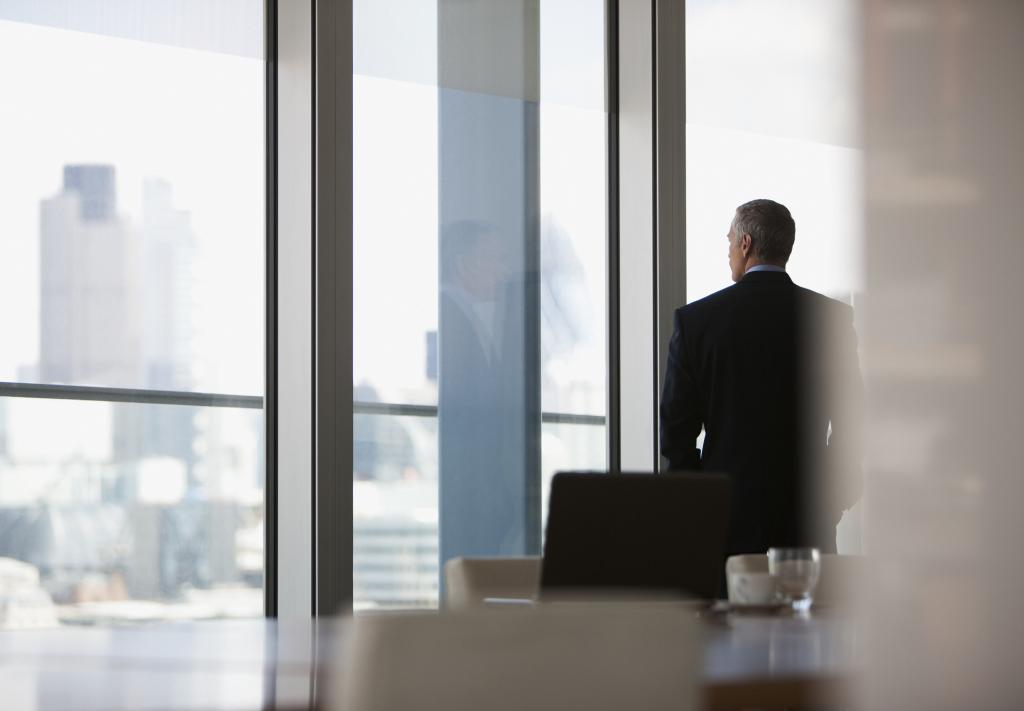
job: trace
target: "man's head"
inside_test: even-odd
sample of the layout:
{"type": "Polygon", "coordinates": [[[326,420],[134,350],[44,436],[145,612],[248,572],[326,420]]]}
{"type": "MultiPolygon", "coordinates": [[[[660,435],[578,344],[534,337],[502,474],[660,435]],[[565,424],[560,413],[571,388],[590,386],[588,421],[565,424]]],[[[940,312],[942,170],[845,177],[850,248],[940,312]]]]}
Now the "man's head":
{"type": "Polygon", "coordinates": [[[733,280],[738,282],[749,268],[761,264],[784,267],[790,256],[795,238],[795,223],[789,211],[784,205],[768,199],[756,199],[737,207],[729,232],[729,261],[733,280]]]}

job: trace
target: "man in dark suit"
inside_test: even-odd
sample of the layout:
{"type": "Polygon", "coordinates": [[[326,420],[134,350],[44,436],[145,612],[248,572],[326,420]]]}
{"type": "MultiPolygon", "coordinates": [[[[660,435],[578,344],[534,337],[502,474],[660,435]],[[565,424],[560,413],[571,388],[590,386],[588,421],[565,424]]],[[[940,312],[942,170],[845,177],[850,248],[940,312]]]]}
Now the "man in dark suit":
{"type": "Polygon", "coordinates": [[[738,207],[729,231],[729,259],[734,285],[676,310],[661,403],[661,448],[671,470],[698,470],[727,473],[734,483],[728,554],[763,552],[771,546],[814,545],[824,552],[835,551],[835,527],[843,513],[859,497],[860,381],[852,307],[795,285],[785,270],[795,240],[795,223],[786,207],[771,200],[754,200],[738,207]],[[694,448],[702,427],[706,431],[702,451],[694,448]]]}

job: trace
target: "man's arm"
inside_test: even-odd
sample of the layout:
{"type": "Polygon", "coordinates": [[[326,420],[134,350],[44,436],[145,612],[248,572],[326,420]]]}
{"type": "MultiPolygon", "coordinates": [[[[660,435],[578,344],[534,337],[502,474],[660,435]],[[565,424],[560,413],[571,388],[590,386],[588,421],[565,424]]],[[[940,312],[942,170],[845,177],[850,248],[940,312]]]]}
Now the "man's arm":
{"type": "Polygon", "coordinates": [[[703,425],[703,413],[696,387],[694,375],[684,345],[681,309],[677,309],[674,315],[674,330],[669,346],[668,361],[660,407],[661,452],[668,460],[670,470],[696,470],[700,468],[699,452],[694,445],[703,425]]]}

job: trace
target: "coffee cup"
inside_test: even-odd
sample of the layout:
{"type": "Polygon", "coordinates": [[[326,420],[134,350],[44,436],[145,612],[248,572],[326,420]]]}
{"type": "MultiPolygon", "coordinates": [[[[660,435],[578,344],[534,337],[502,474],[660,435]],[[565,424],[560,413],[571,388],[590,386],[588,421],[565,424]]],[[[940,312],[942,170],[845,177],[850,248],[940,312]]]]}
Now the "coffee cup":
{"type": "Polygon", "coordinates": [[[727,575],[728,598],[730,603],[741,605],[766,605],[776,602],[776,578],[767,572],[732,572],[727,575]]]}

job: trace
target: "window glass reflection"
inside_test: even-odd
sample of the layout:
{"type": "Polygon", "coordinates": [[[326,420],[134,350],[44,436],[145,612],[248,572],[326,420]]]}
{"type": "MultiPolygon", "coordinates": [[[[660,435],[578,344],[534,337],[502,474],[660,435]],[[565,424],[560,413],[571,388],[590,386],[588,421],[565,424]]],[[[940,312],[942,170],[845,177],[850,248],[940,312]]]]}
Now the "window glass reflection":
{"type": "Polygon", "coordinates": [[[439,562],[456,555],[516,555],[538,552],[549,461],[566,468],[603,467],[605,272],[605,121],[603,91],[603,3],[588,0],[535,2],[393,2],[355,4],[355,293],[354,372],[356,420],[356,605],[436,604],[439,562]],[[431,597],[421,597],[423,577],[409,577],[403,543],[370,567],[360,553],[377,534],[380,526],[390,541],[402,530],[416,538],[415,551],[433,550],[431,597]],[[542,412],[592,414],[594,437],[579,438],[567,428],[542,425],[542,412]],[[397,424],[369,426],[363,419],[389,407],[397,424]],[[429,448],[416,433],[425,418],[435,418],[429,448]],[[408,406],[422,407],[415,416],[401,413],[408,406]],[[372,468],[367,458],[387,451],[372,468]],[[488,47],[488,57],[474,57],[481,46],[488,47]]]}

